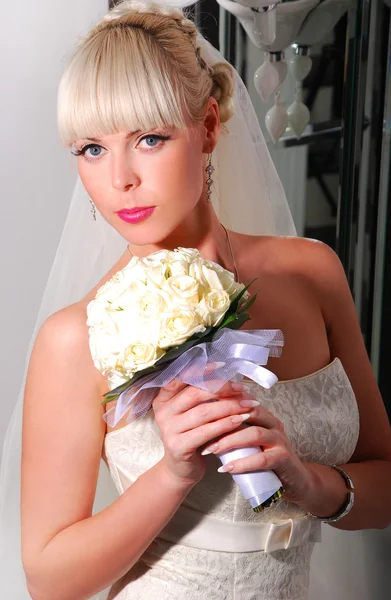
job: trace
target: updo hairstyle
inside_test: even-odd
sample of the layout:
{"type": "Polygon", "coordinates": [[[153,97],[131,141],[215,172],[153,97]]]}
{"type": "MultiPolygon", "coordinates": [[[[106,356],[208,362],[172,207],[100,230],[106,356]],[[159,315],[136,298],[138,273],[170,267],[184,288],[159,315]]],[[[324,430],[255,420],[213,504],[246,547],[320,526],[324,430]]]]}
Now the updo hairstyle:
{"type": "Polygon", "coordinates": [[[213,96],[218,103],[221,123],[226,123],[233,114],[232,98],[234,91],[233,69],[227,63],[221,62],[208,66],[202,58],[197,43],[197,27],[180,9],[164,8],[153,2],[149,4],[125,1],[111,10],[78,44],[66,67],[60,82],[58,97],[58,123],[61,140],[65,146],[69,146],[77,139],[108,135],[124,130],[135,131],[174,126],[181,128],[186,126],[186,119],[196,123],[202,120],[208,97],[213,96]]]}

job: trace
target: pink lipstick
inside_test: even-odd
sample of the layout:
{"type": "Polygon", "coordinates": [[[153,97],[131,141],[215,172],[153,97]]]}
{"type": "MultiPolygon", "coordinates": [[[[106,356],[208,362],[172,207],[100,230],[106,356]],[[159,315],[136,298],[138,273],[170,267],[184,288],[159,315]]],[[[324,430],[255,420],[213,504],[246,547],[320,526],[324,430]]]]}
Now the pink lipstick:
{"type": "Polygon", "coordinates": [[[154,211],[155,207],[136,207],[131,209],[123,209],[117,212],[118,216],[123,220],[129,223],[136,223],[141,221],[149,217],[154,211]]]}

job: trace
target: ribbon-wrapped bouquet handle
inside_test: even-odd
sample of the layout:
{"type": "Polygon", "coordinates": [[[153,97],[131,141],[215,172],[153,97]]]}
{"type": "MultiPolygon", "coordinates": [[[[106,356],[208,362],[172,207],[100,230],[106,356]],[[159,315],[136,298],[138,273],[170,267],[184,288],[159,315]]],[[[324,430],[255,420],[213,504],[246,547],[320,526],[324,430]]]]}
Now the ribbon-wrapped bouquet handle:
{"type": "MultiPolygon", "coordinates": [[[[239,330],[240,326],[250,318],[247,312],[256,299],[256,294],[249,300],[248,287],[234,281],[233,274],[214,263],[200,257],[197,249],[178,248],[174,251],[159,251],[143,259],[134,257],[127,266],[102,287],[87,308],[91,351],[95,366],[107,375],[112,389],[104,395],[103,404],[116,400],[115,404],[103,415],[103,419],[113,428],[128,412],[127,423],[139,418],[148,412],[159,389],[175,378],[187,384],[215,393],[228,381],[240,381],[245,376],[268,390],[277,382],[277,377],[265,367],[270,356],[280,357],[284,341],[281,330],[239,330]],[[183,332],[184,322],[190,333],[187,337],[183,332]],[[182,329],[175,334],[178,323],[182,329]],[[123,331],[127,324],[129,332],[123,331]]],[[[260,471],[231,475],[254,510],[260,511],[281,496],[282,486],[274,471],[260,471]]],[[[231,450],[218,455],[223,464],[235,459],[259,452],[259,448],[250,447],[231,450]]]]}

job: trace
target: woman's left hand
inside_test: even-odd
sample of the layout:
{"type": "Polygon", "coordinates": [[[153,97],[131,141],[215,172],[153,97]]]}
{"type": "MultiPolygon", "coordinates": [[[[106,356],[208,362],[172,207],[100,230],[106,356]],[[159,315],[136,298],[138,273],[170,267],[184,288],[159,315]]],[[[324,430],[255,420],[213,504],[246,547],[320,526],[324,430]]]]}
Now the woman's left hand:
{"type": "Polygon", "coordinates": [[[257,401],[245,400],[240,403],[245,406],[252,402],[248,412],[250,416],[241,428],[216,440],[205,448],[203,454],[218,454],[233,449],[252,446],[260,447],[259,453],[231,461],[219,469],[219,472],[228,472],[232,474],[260,470],[273,470],[281,481],[284,489],[283,498],[292,502],[299,503],[305,500],[312,485],[312,476],[311,472],[295,453],[286,435],[283,423],[257,401]]]}

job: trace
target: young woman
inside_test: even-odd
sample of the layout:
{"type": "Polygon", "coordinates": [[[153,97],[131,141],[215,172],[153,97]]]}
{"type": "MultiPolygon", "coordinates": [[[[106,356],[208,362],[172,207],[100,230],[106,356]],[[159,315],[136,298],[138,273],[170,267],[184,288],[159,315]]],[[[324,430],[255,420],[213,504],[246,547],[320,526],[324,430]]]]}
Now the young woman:
{"type": "MultiPolygon", "coordinates": [[[[208,200],[211,185],[206,169],[214,160],[235,116],[232,101],[235,88],[234,71],[223,62],[210,64],[201,57],[196,27],[179,11],[126,2],[103,19],[80,43],[64,73],[59,92],[59,123],[62,139],[76,156],[80,177],[99,214],[129,245],[101,280],[83,298],[48,317],[38,332],[30,362],[24,400],[22,474],[22,555],[27,584],[32,600],[86,600],[110,586],[109,600],[141,599],[304,600],[308,593],[309,562],[322,518],[340,529],[384,528],[391,522],[391,439],[386,414],[368,359],[346,279],[336,255],[324,244],[288,236],[252,235],[225,229],[208,200]],[[112,429],[105,424],[101,398],[108,389],[106,380],[94,367],[89,348],[85,309],[99,287],[130,261],[130,255],[145,256],[159,248],[197,247],[203,257],[219,262],[245,284],[258,277],[259,293],[251,311],[251,329],[281,329],[286,337],[282,357],[268,362],[280,380],[269,392],[247,380],[242,386],[227,383],[217,395],[175,381],[160,390],[146,416],[128,425],[125,418],[112,429]],[[228,474],[219,474],[216,452],[248,445],[260,447],[259,453],[231,463],[230,473],[272,468],[283,482],[283,498],[260,514],[253,513],[228,474]],[[92,516],[100,460],[103,454],[121,496],[105,508],[92,516]],[[355,501],[349,487],[349,475],[355,486],[355,501]]],[[[237,212],[245,211],[249,199],[244,192],[235,198],[237,212]]],[[[219,167],[221,197],[224,181],[233,181],[232,173],[219,167]]],[[[256,202],[264,203],[269,189],[265,183],[256,202]]]]}

